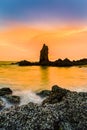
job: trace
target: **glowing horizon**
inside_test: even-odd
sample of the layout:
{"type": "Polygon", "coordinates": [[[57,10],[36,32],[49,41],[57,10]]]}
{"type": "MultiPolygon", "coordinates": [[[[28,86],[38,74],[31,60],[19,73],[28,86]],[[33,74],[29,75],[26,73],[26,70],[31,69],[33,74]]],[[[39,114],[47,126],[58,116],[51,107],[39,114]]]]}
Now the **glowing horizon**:
{"type": "Polygon", "coordinates": [[[86,4],[87,6],[87,1],[85,0],[76,0],[78,1],[73,0],[69,1],[69,0],[64,1],[64,0],[59,1],[55,0],[56,1],[50,0],[45,0],[43,1],[37,0],[37,3],[35,0],[29,1],[25,0],[25,1],[21,0],[17,1],[17,0],[10,1],[12,0],[1,0],[0,3],[0,60],[23,60],[38,61],[39,59],[39,54],[43,44],[45,43],[49,48],[49,59],[51,60],[55,60],[59,58],[63,59],[67,57],[68,58],[72,60],[73,59],[77,59],[86,58],[87,56],[87,14],[86,16],[87,9],[86,4]]]}

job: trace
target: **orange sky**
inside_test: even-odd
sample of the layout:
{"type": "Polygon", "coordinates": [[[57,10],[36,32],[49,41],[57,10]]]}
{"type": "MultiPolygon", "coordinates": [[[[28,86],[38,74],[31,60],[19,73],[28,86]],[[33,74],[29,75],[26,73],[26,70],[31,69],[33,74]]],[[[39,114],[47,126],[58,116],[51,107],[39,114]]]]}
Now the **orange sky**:
{"type": "Polygon", "coordinates": [[[17,25],[12,25],[9,27],[0,31],[0,60],[20,60],[27,59],[25,60],[35,61],[39,60],[39,53],[43,43],[46,43],[48,45],[49,49],[49,56],[50,60],[54,60],[60,58],[64,58],[69,57],[67,58],[74,59],[87,58],[87,28],[86,26],[82,27],[72,26],[72,27],[68,25],[69,26],[57,27],[57,26],[54,28],[47,28],[43,26],[37,27],[33,27],[33,28],[27,25],[23,25],[15,24],[17,25]]]}

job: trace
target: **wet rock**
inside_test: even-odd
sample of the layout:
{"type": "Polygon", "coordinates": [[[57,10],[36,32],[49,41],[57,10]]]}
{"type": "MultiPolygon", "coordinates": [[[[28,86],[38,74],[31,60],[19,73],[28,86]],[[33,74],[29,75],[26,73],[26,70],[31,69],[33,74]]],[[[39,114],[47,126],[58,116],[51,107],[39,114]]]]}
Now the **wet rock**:
{"type": "Polygon", "coordinates": [[[48,52],[48,46],[47,46],[44,44],[40,52],[40,62],[39,60],[40,64],[44,65],[45,63],[47,66],[48,61],[49,63],[48,52]]]}
{"type": "Polygon", "coordinates": [[[1,98],[0,100],[0,110],[4,108],[5,106],[5,104],[1,98]]]}
{"type": "Polygon", "coordinates": [[[7,94],[12,94],[12,90],[9,88],[1,88],[0,91],[0,96],[9,95],[7,94]]]}
{"type": "Polygon", "coordinates": [[[69,122],[63,121],[65,122],[61,122],[61,126],[60,124],[61,127],[60,130],[73,130],[69,122]]]}
{"type": "Polygon", "coordinates": [[[45,99],[42,104],[49,103],[50,104],[57,103],[61,101],[65,98],[67,93],[71,91],[58,87],[60,86],[54,85],[52,88],[52,90],[48,98],[45,99]]]}
{"type": "Polygon", "coordinates": [[[50,95],[51,91],[49,90],[43,90],[37,93],[36,94],[41,97],[44,98],[50,95]]]}
{"type": "Polygon", "coordinates": [[[19,107],[15,107],[10,109],[10,111],[7,110],[2,112],[0,115],[0,121],[3,121],[0,124],[0,128],[2,129],[4,128],[6,130],[11,130],[9,129],[14,130],[54,130],[55,127],[55,130],[58,130],[59,125],[58,127],[59,122],[58,124],[59,119],[56,112],[53,113],[50,108],[49,110],[47,107],[43,107],[36,105],[38,104],[29,103],[29,104],[19,107]]]}
{"type": "Polygon", "coordinates": [[[48,102],[43,105],[39,105],[34,103],[30,103],[26,105],[20,106],[14,106],[8,109],[4,110],[0,113],[0,129],[3,130],[3,129],[6,130],[87,130],[87,93],[83,93],[71,92],[69,91],[56,86],[53,86],[52,89],[51,93],[55,93],[61,91],[61,92],[65,91],[66,95],[65,96],[60,102],[58,101],[55,103],[50,103],[48,102]]]}
{"type": "Polygon", "coordinates": [[[6,95],[3,97],[7,99],[6,100],[12,104],[19,104],[20,102],[20,97],[19,96],[11,95],[6,95]]]}
{"type": "Polygon", "coordinates": [[[55,86],[52,86],[52,92],[56,93],[55,92],[61,93],[64,92],[64,93],[71,92],[69,90],[62,88],[57,85],[53,85],[55,86]]]}

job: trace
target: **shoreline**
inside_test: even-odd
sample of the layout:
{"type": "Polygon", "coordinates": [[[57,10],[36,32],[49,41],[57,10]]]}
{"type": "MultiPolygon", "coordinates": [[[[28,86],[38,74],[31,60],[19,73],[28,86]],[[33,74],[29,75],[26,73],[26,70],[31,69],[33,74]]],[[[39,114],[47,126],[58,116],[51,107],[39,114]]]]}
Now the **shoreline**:
{"type": "Polygon", "coordinates": [[[86,130],[87,128],[87,92],[72,92],[66,89],[61,88],[56,85],[55,84],[52,88],[52,90],[43,90],[45,91],[41,93],[40,91],[38,94],[39,96],[43,96],[45,99],[41,102],[43,103],[39,104],[33,103],[31,102],[25,105],[19,106],[16,105],[10,108],[6,109],[1,112],[0,113],[0,129],[5,130],[81,130],[86,130]]]}

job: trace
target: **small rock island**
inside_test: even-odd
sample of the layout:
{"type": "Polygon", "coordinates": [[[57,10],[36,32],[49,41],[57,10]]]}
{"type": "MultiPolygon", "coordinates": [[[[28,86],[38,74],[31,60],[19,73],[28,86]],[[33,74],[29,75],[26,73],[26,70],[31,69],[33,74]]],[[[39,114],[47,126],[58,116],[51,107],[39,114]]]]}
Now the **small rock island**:
{"type": "Polygon", "coordinates": [[[18,64],[20,66],[49,66],[64,67],[76,66],[81,65],[87,65],[87,58],[85,58],[78,60],[74,60],[72,61],[67,58],[63,59],[65,60],[59,59],[55,61],[50,61],[49,58],[49,54],[48,56],[49,52],[49,49],[47,45],[43,44],[43,46],[40,52],[39,62],[31,62],[26,60],[20,61],[15,64],[18,64]]]}
{"type": "Polygon", "coordinates": [[[40,52],[40,58],[39,63],[42,64],[48,64],[49,63],[48,52],[48,46],[47,46],[44,44],[40,52]]]}

